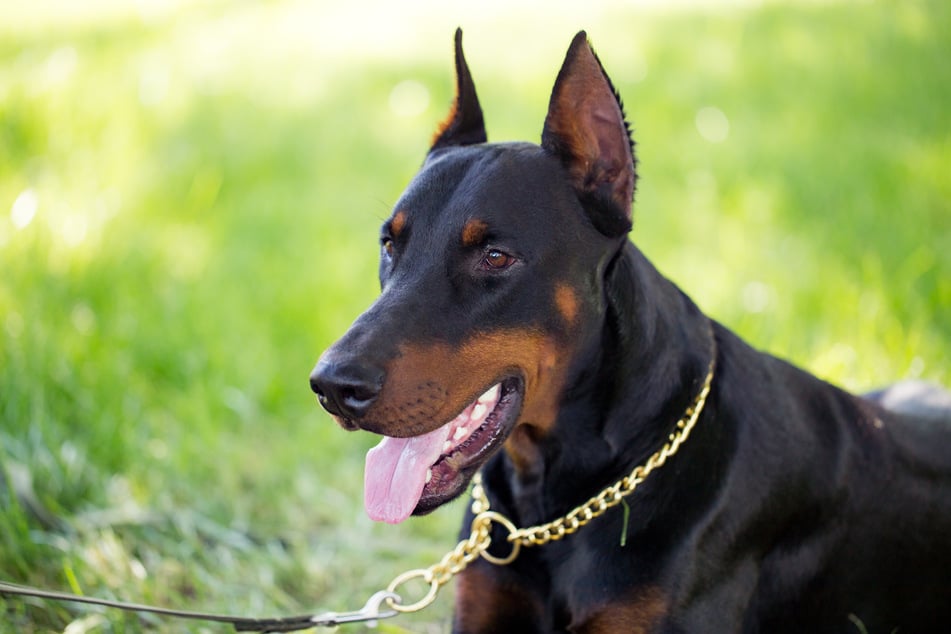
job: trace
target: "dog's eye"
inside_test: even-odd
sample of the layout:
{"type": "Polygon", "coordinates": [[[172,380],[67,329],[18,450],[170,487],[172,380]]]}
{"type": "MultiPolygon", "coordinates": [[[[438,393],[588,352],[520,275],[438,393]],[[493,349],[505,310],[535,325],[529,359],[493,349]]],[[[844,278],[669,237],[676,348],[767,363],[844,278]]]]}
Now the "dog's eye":
{"type": "Polygon", "coordinates": [[[386,255],[392,257],[394,249],[393,240],[387,237],[383,237],[385,238],[381,238],[381,246],[383,250],[386,255]]]}
{"type": "Polygon", "coordinates": [[[517,259],[497,249],[489,249],[484,253],[482,261],[482,268],[495,271],[503,270],[511,266],[517,259]]]}

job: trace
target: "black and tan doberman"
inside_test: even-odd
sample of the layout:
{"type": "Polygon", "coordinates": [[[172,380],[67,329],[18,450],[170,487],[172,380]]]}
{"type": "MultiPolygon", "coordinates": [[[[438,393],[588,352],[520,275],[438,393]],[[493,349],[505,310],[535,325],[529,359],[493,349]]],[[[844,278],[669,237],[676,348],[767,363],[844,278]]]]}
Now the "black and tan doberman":
{"type": "Polygon", "coordinates": [[[756,351],[706,316],[628,241],[636,176],[633,146],[621,103],[583,32],[573,40],[555,84],[540,144],[487,142],[481,109],[456,33],[457,97],[422,166],[381,228],[380,297],[322,357],[311,375],[312,389],[341,426],[384,436],[366,458],[365,503],[370,517],[392,523],[430,511],[464,493],[473,475],[481,470],[491,506],[524,527],[558,518],[632,471],[667,442],[710,378],[709,394],[687,441],[626,500],[629,513],[617,506],[560,541],[524,551],[510,566],[496,566],[480,559],[459,575],[454,632],[912,633],[951,632],[951,397],[942,391],[905,386],[866,397],[853,396],[769,355],[756,351]]]}

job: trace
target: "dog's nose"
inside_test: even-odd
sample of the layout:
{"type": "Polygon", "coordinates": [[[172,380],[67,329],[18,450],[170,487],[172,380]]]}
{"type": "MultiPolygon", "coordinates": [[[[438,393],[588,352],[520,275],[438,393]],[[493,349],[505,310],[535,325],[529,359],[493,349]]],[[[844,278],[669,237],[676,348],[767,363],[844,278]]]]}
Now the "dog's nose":
{"type": "Polygon", "coordinates": [[[310,375],[310,385],[322,406],[331,414],[353,420],[357,420],[363,417],[375,401],[383,387],[384,372],[376,368],[354,364],[338,363],[320,360],[310,375]]]}

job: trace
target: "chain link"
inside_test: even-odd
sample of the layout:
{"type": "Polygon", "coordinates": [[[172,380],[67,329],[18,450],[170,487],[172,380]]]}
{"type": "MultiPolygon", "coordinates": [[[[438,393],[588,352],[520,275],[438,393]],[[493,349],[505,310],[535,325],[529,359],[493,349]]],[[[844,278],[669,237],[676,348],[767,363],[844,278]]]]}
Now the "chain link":
{"type": "Polygon", "coordinates": [[[399,612],[416,612],[430,605],[435,600],[438,589],[487,550],[491,542],[490,531],[492,520],[488,510],[475,516],[472,522],[470,536],[460,542],[438,562],[427,568],[407,571],[393,579],[387,588],[389,592],[396,593],[397,588],[414,579],[419,579],[430,586],[427,593],[415,603],[407,604],[390,599],[387,605],[399,612]]]}
{"type": "Polygon", "coordinates": [[[668,459],[677,453],[692,431],[704,407],[711,388],[715,366],[715,356],[711,361],[701,390],[683,416],[676,424],[677,431],[670,434],[667,442],[642,465],[635,466],[631,473],[572,510],[562,517],[546,523],[526,528],[518,528],[505,516],[492,510],[483,486],[480,471],[473,477],[472,510],[474,516],[469,537],[461,541],[437,563],[427,568],[411,570],[396,577],[386,589],[398,598],[386,598],[389,607],[399,612],[415,612],[423,609],[434,601],[440,588],[480,556],[495,565],[505,565],[514,561],[523,546],[537,546],[561,539],[571,534],[620,503],[638,487],[650,473],[662,467],[668,459]],[[396,589],[415,578],[430,586],[425,595],[414,603],[404,605],[396,589]],[[506,539],[512,550],[504,557],[498,557],[488,552],[491,541],[492,523],[497,523],[508,532],[506,539]]]}

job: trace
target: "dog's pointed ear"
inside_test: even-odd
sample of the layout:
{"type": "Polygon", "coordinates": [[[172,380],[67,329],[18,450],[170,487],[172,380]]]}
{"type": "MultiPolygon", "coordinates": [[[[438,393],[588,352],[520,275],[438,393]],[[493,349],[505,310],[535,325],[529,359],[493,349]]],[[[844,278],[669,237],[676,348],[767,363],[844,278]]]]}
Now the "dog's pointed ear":
{"type": "Polygon", "coordinates": [[[559,159],[568,171],[571,182],[598,229],[609,236],[622,236],[631,229],[631,208],[636,181],[635,161],[633,145],[621,101],[582,30],[577,34],[571,44],[554,86],[542,135],[542,147],[559,159]]]}
{"type": "Polygon", "coordinates": [[[478,99],[474,83],[471,76],[463,53],[461,28],[456,28],[455,39],[456,95],[451,111],[448,116],[438,129],[434,137],[430,152],[444,147],[468,145],[482,143],[487,140],[482,111],[478,99]]]}

